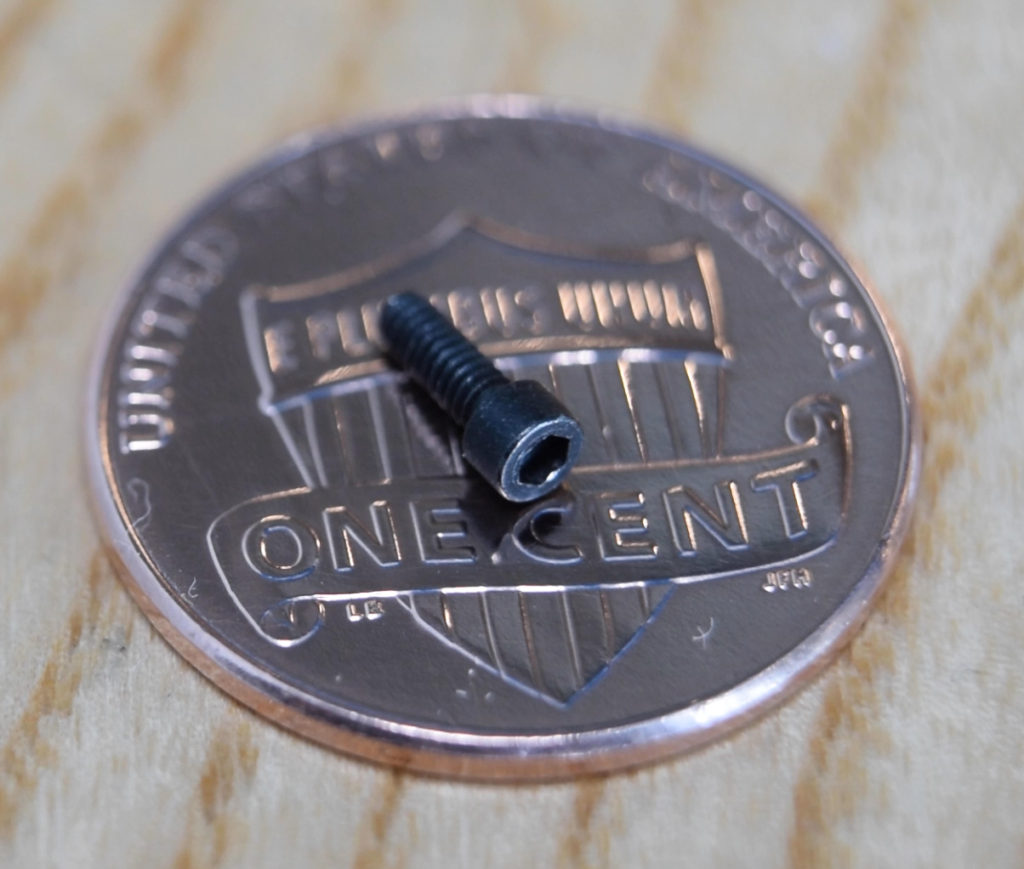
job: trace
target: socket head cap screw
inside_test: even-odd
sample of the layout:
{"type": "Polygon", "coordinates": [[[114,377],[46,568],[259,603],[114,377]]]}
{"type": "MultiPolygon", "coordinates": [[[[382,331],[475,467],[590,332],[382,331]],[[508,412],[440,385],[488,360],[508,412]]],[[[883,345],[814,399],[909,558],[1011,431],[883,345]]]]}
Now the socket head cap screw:
{"type": "Polygon", "coordinates": [[[516,502],[532,501],[557,488],[579,456],[583,435],[581,427],[562,404],[537,381],[511,381],[423,297],[408,291],[388,297],[381,311],[380,326],[386,349],[430,394],[463,430],[461,446],[464,457],[504,498],[516,502]]]}

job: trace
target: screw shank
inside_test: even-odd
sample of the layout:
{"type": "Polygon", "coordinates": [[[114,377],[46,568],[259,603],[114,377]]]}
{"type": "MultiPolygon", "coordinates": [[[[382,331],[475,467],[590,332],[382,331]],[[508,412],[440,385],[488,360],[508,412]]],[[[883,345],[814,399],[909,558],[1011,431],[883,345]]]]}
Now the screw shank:
{"type": "Polygon", "coordinates": [[[389,353],[425,387],[445,410],[461,426],[467,422],[481,394],[489,388],[509,382],[492,363],[425,299],[414,293],[406,292],[391,296],[382,308],[380,325],[389,353]]]}

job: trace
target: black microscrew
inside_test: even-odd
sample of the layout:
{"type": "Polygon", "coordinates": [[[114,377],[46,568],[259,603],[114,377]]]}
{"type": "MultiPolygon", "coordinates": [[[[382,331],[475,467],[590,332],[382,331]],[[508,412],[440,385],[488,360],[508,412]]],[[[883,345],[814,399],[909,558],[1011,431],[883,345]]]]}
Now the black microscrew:
{"type": "Polygon", "coordinates": [[[388,351],[426,390],[463,430],[461,444],[464,457],[506,499],[517,502],[533,501],[557,487],[572,467],[579,454],[583,436],[581,426],[552,394],[536,381],[511,381],[427,301],[411,291],[389,296],[381,311],[380,328],[388,351]]]}

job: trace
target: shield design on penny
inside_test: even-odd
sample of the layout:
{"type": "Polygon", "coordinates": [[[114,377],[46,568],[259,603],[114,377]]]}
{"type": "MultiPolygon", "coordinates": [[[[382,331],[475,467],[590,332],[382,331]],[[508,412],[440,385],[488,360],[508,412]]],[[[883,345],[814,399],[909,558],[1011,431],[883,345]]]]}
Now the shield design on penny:
{"type": "Polygon", "coordinates": [[[774,447],[727,457],[721,449],[730,360],[743,349],[728,344],[713,250],[698,237],[652,246],[603,246],[532,234],[480,215],[453,213],[428,234],[361,266],[295,284],[248,287],[239,304],[252,370],[260,385],[260,404],[294,464],[297,489],[267,493],[224,512],[209,528],[208,547],[225,589],[256,632],[279,647],[303,643],[337,610],[372,620],[386,598],[404,606],[421,629],[516,688],[555,705],[566,705],[591,688],[642,635],[678,585],[717,580],[754,567],[784,564],[830,545],[843,519],[851,454],[844,406],[827,396],[813,395],[779,411],[774,447]],[[414,383],[389,367],[378,347],[376,325],[380,303],[391,293],[411,288],[426,296],[511,377],[542,381],[570,408],[585,430],[584,450],[564,489],[527,507],[507,505],[462,464],[457,433],[414,383]],[[451,285],[452,261],[458,262],[459,284],[451,285]]]}

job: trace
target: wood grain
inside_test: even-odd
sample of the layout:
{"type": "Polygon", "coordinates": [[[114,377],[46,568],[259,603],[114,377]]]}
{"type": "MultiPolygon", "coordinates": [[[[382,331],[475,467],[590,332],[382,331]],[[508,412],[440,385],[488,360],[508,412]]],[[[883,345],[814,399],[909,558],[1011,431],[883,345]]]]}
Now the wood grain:
{"type": "Polygon", "coordinates": [[[655,0],[645,3],[529,0],[516,4],[411,0],[278,4],[251,0],[0,0],[0,528],[0,862],[13,866],[744,866],[1019,866],[1024,864],[1024,683],[1018,662],[1024,637],[1024,536],[1019,531],[1024,460],[1024,175],[1024,8],[1014,0],[868,0],[858,3],[655,0]],[[346,759],[291,736],[234,704],[182,662],[154,632],[114,579],[87,510],[78,440],[83,372],[98,324],[120,285],[170,220],[214,182],[289,132],[362,113],[394,110],[444,95],[507,89],[569,97],[672,128],[748,167],[813,211],[872,274],[910,350],[927,440],[919,503],[911,535],[882,599],[864,629],[825,674],[785,706],[734,736],[697,753],[627,773],[539,787],[471,785],[416,777],[346,759]]]}

